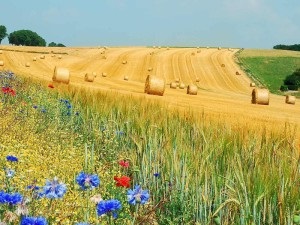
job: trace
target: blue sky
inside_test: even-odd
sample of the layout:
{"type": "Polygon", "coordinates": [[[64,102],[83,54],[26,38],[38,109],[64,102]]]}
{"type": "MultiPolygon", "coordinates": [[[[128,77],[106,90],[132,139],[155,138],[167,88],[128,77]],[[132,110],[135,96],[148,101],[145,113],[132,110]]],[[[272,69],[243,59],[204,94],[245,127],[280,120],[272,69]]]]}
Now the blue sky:
{"type": "MultiPolygon", "coordinates": [[[[22,29],[28,29],[36,32],[45,39],[47,43],[52,41],[70,46],[143,46],[147,45],[176,46],[214,46],[256,48],[271,48],[277,44],[300,44],[300,0],[168,0],[34,0],[22,0],[16,1],[0,0],[0,25],[6,25],[8,33],[22,29]]],[[[9,40],[5,39],[1,44],[7,44],[9,40]]]]}

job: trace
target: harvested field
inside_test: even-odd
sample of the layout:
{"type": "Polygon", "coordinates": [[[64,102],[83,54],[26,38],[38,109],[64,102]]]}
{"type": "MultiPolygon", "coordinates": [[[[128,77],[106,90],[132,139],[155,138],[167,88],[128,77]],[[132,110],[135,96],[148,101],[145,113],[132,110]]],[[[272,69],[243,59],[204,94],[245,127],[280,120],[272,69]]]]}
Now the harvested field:
{"type": "MultiPolygon", "coordinates": [[[[248,86],[252,81],[244,74],[234,60],[234,55],[239,49],[229,50],[225,49],[201,48],[201,54],[192,55],[194,49],[186,48],[155,49],[144,47],[122,47],[118,48],[110,47],[104,51],[108,59],[103,60],[99,48],[55,48],[55,52],[63,54],[62,60],[57,57],[47,57],[51,53],[49,48],[35,47],[22,47],[2,46],[3,52],[0,59],[5,61],[4,69],[9,69],[18,74],[28,76],[50,82],[52,81],[53,70],[55,66],[68,68],[71,72],[70,85],[77,86],[83,86],[94,89],[117,92],[147,99],[155,99],[166,104],[171,108],[176,108],[192,110],[200,113],[204,112],[218,118],[222,116],[228,121],[239,121],[248,124],[256,124],[260,122],[271,127],[277,123],[291,122],[300,125],[300,104],[290,105],[285,104],[285,97],[270,94],[270,102],[269,106],[251,104],[251,96],[252,88],[248,86]],[[195,79],[199,79],[197,96],[191,96],[177,89],[166,88],[163,96],[145,95],[144,90],[145,80],[150,73],[165,79],[167,85],[177,78],[185,84],[195,84],[195,79]],[[93,82],[85,82],[81,75],[94,70],[97,74],[108,73],[106,78],[101,77],[93,82]],[[35,57],[39,58],[42,53],[46,56],[46,60],[39,60],[30,66],[30,70],[24,70],[24,64],[35,57]],[[130,74],[129,82],[124,82],[124,74],[130,74]],[[126,66],[121,63],[125,60],[129,62],[126,66]],[[241,76],[236,76],[236,71],[240,71],[241,76]],[[223,63],[227,67],[219,67],[223,63]],[[151,67],[154,71],[147,71],[151,67]]],[[[277,54],[279,51],[262,51],[262,54],[277,54]]],[[[284,54],[293,54],[288,51],[284,54]]]]}

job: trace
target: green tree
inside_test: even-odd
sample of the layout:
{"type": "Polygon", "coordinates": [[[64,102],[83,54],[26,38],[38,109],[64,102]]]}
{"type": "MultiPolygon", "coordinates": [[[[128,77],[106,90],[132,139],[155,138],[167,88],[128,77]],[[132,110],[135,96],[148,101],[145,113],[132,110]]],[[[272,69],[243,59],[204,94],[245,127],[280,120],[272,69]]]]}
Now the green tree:
{"type": "Polygon", "coordinates": [[[292,73],[294,74],[289,75],[285,78],[284,83],[288,88],[290,90],[298,90],[300,86],[300,68],[298,69],[294,72],[292,73]]]}
{"type": "Polygon", "coordinates": [[[48,44],[48,47],[67,47],[65,45],[60,43],[56,44],[55,42],[52,42],[48,44]]]}
{"type": "Polygon", "coordinates": [[[46,46],[46,41],[35,32],[34,32],[30,30],[19,30],[13,32],[8,35],[8,39],[10,44],[18,45],[33,46],[46,46]]]}
{"type": "Polygon", "coordinates": [[[0,25],[0,45],[2,41],[7,35],[7,31],[5,26],[4,25],[0,25]]]}

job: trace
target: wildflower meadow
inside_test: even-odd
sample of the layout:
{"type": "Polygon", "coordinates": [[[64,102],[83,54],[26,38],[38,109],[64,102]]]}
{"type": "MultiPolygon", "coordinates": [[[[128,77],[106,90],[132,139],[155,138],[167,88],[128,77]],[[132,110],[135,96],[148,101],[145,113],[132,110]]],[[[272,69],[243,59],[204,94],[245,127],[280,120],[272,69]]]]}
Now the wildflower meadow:
{"type": "Polygon", "coordinates": [[[0,162],[1,166],[0,201],[0,224],[38,224],[89,225],[110,224],[199,224],[300,224],[299,177],[299,162],[298,147],[294,141],[295,127],[288,124],[275,131],[268,131],[264,128],[252,131],[248,126],[230,126],[221,120],[212,120],[204,114],[196,115],[191,112],[173,111],[169,114],[163,106],[150,101],[141,103],[141,99],[127,98],[110,93],[94,92],[74,87],[66,87],[61,84],[45,83],[23,78],[10,71],[2,71],[0,75],[1,90],[0,116],[0,162]]]}

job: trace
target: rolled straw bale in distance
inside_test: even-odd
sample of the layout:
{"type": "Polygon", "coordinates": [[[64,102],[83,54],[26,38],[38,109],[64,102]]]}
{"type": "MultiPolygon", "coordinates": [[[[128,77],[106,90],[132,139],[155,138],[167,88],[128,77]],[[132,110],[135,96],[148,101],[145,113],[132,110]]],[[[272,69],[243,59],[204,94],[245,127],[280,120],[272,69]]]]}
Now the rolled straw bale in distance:
{"type": "Polygon", "coordinates": [[[190,84],[189,86],[188,84],[187,90],[187,94],[192,95],[197,95],[197,93],[198,89],[196,85],[190,84]]]}
{"type": "Polygon", "coordinates": [[[0,54],[4,53],[2,52],[4,51],[0,50],[0,54]]]}
{"type": "Polygon", "coordinates": [[[30,63],[28,62],[26,62],[25,66],[28,67],[30,67],[30,63]]]}
{"type": "Polygon", "coordinates": [[[67,84],[69,84],[70,78],[70,74],[68,69],[67,68],[59,67],[55,67],[54,72],[52,79],[55,82],[59,82],[67,84]]]}
{"type": "Polygon", "coordinates": [[[236,75],[242,75],[237,71],[236,71],[236,75]]]}
{"type": "Polygon", "coordinates": [[[33,57],[33,61],[36,61],[38,59],[35,57],[33,57]]]}
{"type": "Polygon", "coordinates": [[[200,82],[200,78],[198,77],[196,77],[196,82],[200,82]]]}
{"type": "Polygon", "coordinates": [[[151,68],[150,66],[148,69],[149,72],[153,70],[152,66],[151,68]]]}
{"type": "Polygon", "coordinates": [[[179,82],[179,87],[180,89],[184,89],[185,88],[185,84],[181,82],[180,84],[179,82]]]}
{"type": "Polygon", "coordinates": [[[221,67],[225,67],[225,64],[221,64],[221,67]]]}
{"type": "Polygon", "coordinates": [[[253,88],[252,95],[252,104],[258,104],[265,105],[269,105],[269,90],[267,89],[261,89],[255,88],[254,90],[253,88]]]}
{"type": "Polygon", "coordinates": [[[128,81],[129,77],[128,76],[124,76],[124,80],[128,81]]]}
{"type": "Polygon", "coordinates": [[[0,66],[4,66],[4,61],[0,61],[0,66]]]}
{"type": "Polygon", "coordinates": [[[41,55],[40,58],[41,59],[45,59],[45,55],[41,55]]]}
{"type": "Polygon", "coordinates": [[[94,76],[94,75],[90,73],[86,73],[85,76],[84,80],[88,82],[93,82],[95,77],[94,76]]]}
{"type": "Polygon", "coordinates": [[[96,72],[92,72],[92,75],[96,78],[97,77],[97,73],[96,72]]]}
{"type": "Polygon", "coordinates": [[[158,77],[153,75],[148,75],[146,79],[144,92],[148,94],[155,95],[163,96],[165,89],[165,83],[164,79],[158,77]]]}
{"type": "Polygon", "coordinates": [[[286,101],[284,101],[288,104],[295,104],[296,98],[295,96],[290,95],[286,95],[286,101]]]}
{"type": "Polygon", "coordinates": [[[171,82],[170,84],[170,88],[175,89],[177,88],[177,83],[175,82],[171,82]]]}
{"type": "Polygon", "coordinates": [[[255,87],[256,86],[254,82],[251,82],[250,85],[250,87],[255,87]]]}
{"type": "Polygon", "coordinates": [[[179,78],[175,78],[175,82],[178,83],[180,82],[180,79],[179,78]]]}
{"type": "Polygon", "coordinates": [[[123,59],[122,64],[127,64],[127,62],[128,61],[124,60],[123,59]]]}
{"type": "Polygon", "coordinates": [[[218,50],[221,50],[221,47],[218,47],[218,50]]]}
{"type": "Polygon", "coordinates": [[[107,73],[106,72],[102,72],[102,77],[106,77],[107,75],[107,73]]]}
{"type": "Polygon", "coordinates": [[[58,59],[62,59],[62,55],[60,55],[59,54],[58,59]]]}

